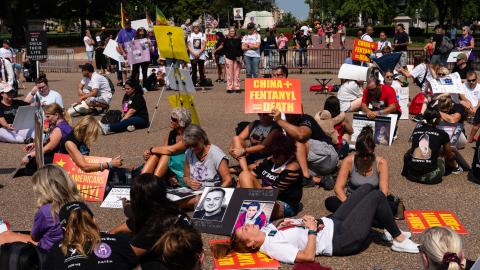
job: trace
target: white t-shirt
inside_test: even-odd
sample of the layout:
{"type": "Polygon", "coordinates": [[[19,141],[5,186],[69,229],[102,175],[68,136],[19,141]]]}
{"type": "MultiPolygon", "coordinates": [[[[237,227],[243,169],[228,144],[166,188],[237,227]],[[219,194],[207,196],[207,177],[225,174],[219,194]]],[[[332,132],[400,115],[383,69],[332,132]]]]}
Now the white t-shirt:
{"type": "MultiPolygon", "coordinates": [[[[62,96],[56,91],[50,89],[49,93],[47,96],[43,96],[37,91],[36,95],[39,99],[40,100],[40,104],[43,106],[49,105],[55,103],[59,104],[62,108],[64,107],[63,102],[62,96]]],[[[34,101],[36,100],[34,99],[33,99],[34,101]]]]}
{"type": "Polygon", "coordinates": [[[341,111],[345,112],[346,111],[350,108],[350,103],[356,99],[362,97],[363,93],[363,91],[361,87],[354,81],[348,81],[341,85],[341,86],[337,94],[337,98],[339,99],[340,103],[341,111]]]}
{"type": "Polygon", "coordinates": [[[200,161],[195,154],[190,148],[186,150],[185,154],[185,158],[189,164],[190,174],[190,178],[198,181],[202,183],[202,188],[206,187],[221,186],[221,177],[219,173],[218,174],[218,169],[222,160],[225,159],[228,161],[227,156],[223,152],[218,146],[212,144],[204,160],[200,161]]]}
{"type": "Polygon", "coordinates": [[[303,31],[303,35],[307,36],[308,34],[308,28],[309,30],[308,26],[305,25],[301,27],[300,30],[303,31]]]}
{"type": "Polygon", "coordinates": [[[112,96],[112,90],[111,90],[109,82],[106,77],[105,77],[101,75],[96,72],[95,71],[92,75],[91,79],[84,77],[81,81],[81,83],[89,87],[90,90],[95,89],[97,89],[97,96],[103,96],[111,98],[112,96]]]}
{"type": "Polygon", "coordinates": [[[6,49],[2,47],[1,49],[0,47],[0,58],[7,58],[12,60],[13,61],[14,56],[15,56],[12,49],[11,48],[7,49],[6,49]]]}
{"type": "MultiPolygon", "coordinates": [[[[196,34],[197,33],[192,32],[188,37],[187,43],[188,41],[190,45],[193,51],[193,52],[197,53],[201,51],[202,42],[206,42],[206,36],[202,33],[200,32],[196,34]]],[[[205,49],[201,54],[199,58],[201,60],[205,60],[206,55],[205,54],[205,49]]],[[[191,51],[190,54],[190,58],[191,60],[195,59],[195,56],[194,58],[191,51]]]]}
{"type": "Polygon", "coordinates": [[[473,89],[472,89],[468,86],[468,82],[464,84],[465,97],[469,100],[473,107],[477,107],[479,103],[480,95],[480,84],[477,83],[475,88],[473,89]]]}
{"type": "Polygon", "coordinates": [[[421,63],[415,67],[414,68],[411,73],[410,73],[412,77],[417,79],[421,82],[422,82],[426,72],[426,78],[422,88],[422,92],[423,90],[425,92],[428,88],[428,81],[432,79],[433,79],[432,75],[430,70],[425,63],[421,63]]]}
{"type": "Polygon", "coordinates": [[[90,46],[89,42],[93,41],[90,37],[86,36],[83,39],[85,46],[87,52],[92,51],[93,51],[94,47],[93,44],[91,45],[90,46]]]}
{"type": "Polygon", "coordinates": [[[366,34],[364,34],[361,36],[361,40],[367,41],[369,42],[373,42],[373,40],[370,35],[366,34]]]}
{"type": "MultiPolygon", "coordinates": [[[[255,33],[251,35],[248,34],[246,35],[242,38],[242,43],[250,44],[251,45],[260,44],[261,42],[261,38],[259,34],[257,33],[255,33]]],[[[259,48],[255,50],[251,49],[247,50],[244,52],[244,56],[253,57],[260,57],[260,48],[259,48]]]]}
{"type": "MultiPolygon", "coordinates": [[[[306,248],[308,240],[308,229],[301,227],[295,227],[284,230],[278,230],[273,224],[269,224],[261,230],[266,233],[267,236],[264,242],[260,247],[260,251],[275,259],[284,263],[294,264],[298,252],[306,248]]],[[[333,221],[329,218],[324,217],[322,220],[325,226],[317,235],[316,240],[316,255],[322,255],[331,256],[333,252],[333,245],[332,243],[334,227],[333,221]]]]}

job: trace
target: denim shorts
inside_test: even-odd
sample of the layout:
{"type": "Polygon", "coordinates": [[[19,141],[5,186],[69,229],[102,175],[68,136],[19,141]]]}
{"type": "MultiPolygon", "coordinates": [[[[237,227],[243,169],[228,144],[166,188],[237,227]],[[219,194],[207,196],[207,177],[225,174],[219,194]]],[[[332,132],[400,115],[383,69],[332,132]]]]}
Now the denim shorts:
{"type": "Polygon", "coordinates": [[[218,60],[218,64],[222,64],[221,65],[225,64],[225,56],[223,55],[221,56],[219,56],[218,60]]]}

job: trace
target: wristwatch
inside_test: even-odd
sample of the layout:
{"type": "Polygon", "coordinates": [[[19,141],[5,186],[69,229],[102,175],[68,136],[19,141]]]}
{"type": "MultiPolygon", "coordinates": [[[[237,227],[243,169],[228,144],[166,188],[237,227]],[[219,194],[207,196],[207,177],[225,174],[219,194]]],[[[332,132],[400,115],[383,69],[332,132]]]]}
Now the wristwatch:
{"type": "Polygon", "coordinates": [[[316,230],[310,230],[309,228],[308,233],[308,235],[317,235],[318,233],[318,231],[316,230]]]}

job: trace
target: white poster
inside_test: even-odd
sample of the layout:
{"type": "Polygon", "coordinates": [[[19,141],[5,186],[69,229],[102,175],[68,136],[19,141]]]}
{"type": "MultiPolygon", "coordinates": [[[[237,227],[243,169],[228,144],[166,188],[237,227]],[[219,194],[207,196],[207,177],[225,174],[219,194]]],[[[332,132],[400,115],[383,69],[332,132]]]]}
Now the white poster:
{"type": "Polygon", "coordinates": [[[17,111],[15,117],[13,124],[13,127],[17,130],[30,129],[34,129],[35,127],[35,115],[36,107],[34,106],[20,106],[17,111]]]}
{"type": "Polygon", "coordinates": [[[100,207],[105,208],[123,208],[122,199],[130,200],[130,188],[112,188],[110,192],[109,192],[107,196],[102,203],[100,207]]]}
{"type": "Polygon", "coordinates": [[[409,106],[408,108],[409,100],[409,87],[401,87],[400,89],[399,87],[399,91],[397,94],[399,101],[399,103],[402,113],[400,117],[401,120],[408,120],[409,118],[409,106]]]}
{"type": "Polygon", "coordinates": [[[355,114],[353,117],[353,121],[352,126],[354,131],[351,140],[355,142],[363,127],[368,125],[371,126],[374,131],[374,139],[376,144],[391,145],[393,141],[394,133],[397,120],[398,116],[395,114],[391,114],[384,116],[379,116],[374,119],[369,119],[366,114],[355,114]]]}
{"type": "Polygon", "coordinates": [[[118,44],[115,40],[111,39],[110,39],[105,49],[104,50],[103,54],[107,56],[108,57],[120,62],[125,62],[125,60],[123,56],[117,51],[118,44]]]}
{"type": "Polygon", "coordinates": [[[149,29],[149,27],[147,19],[145,19],[147,18],[143,19],[131,21],[131,27],[136,30],[141,27],[142,27],[147,30],[149,29]]]}
{"type": "Polygon", "coordinates": [[[342,64],[342,65],[339,71],[338,76],[339,79],[353,80],[360,81],[366,81],[368,73],[368,67],[364,67],[356,65],[346,64],[342,64]]]}
{"type": "Polygon", "coordinates": [[[183,69],[174,68],[170,71],[171,67],[167,67],[165,71],[168,75],[167,79],[169,84],[169,87],[174,90],[190,92],[192,93],[196,92],[193,82],[191,78],[189,70],[183,69]]]}
{"type": "Polygon", "coordinates": [[[235,21],[239,21],[243,20],[243,8],[233,8],[234,19],[235,21]]]}
{"type": "Polygon", "coordinates": [[[445,93],[456,94],[463,94],[464,90],[462,82],[460,76],[457,72],[450,74],[442,78],[436,79],[430,79],[428,80],[430,84],[433,94],[441,94],[445,93]]]}
{"type": "Polygon", "coordinates": [[[467,60],[471,52],[471,50],[467,50],[469,51],[455,51],[450,53],[448,58],[447,61],[449,63],[453,63],[457,61],[457,56],[462,53],[465,53],[467,56],[467,60]]]}

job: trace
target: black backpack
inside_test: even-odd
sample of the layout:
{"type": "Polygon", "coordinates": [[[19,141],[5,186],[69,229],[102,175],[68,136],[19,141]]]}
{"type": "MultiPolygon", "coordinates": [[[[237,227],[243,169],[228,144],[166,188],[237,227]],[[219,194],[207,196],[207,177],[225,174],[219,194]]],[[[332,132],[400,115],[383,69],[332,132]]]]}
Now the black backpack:
{"type": "Polygon", "coordinates": [[[30,243],[16,242],[11,243],[7,243],[0,246],[0,269],[5,270],[41,270],[45,269],[44,265],[48,254],[44,251],[34,245],[30,243]]]}

